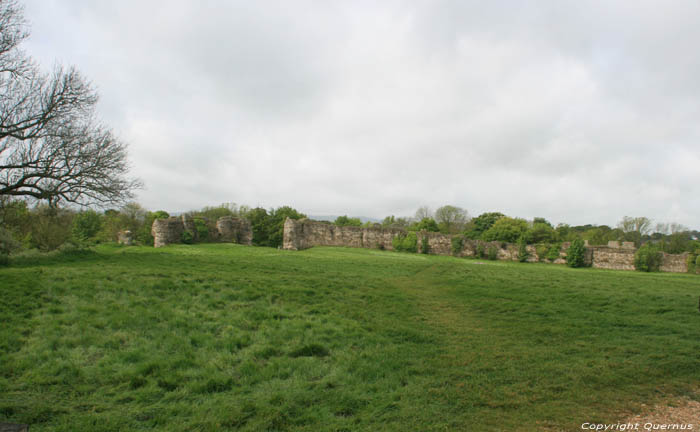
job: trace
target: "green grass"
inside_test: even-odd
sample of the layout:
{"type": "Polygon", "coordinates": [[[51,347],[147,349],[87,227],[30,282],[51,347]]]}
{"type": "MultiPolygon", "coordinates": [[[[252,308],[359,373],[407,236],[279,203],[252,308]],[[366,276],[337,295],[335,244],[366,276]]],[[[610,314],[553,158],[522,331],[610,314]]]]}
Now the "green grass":
{"type": "Polygon", "coordinates": [[[620,413],[638,410],[639,405],[678,395],[695,397],[700,379],[700,280],[697,276],[574,269],[553,265],[492,262],[355,249],[317,248],[299,252],[221,244],[161,248],[101,246],[93,253],[20,258],[0,272],[0,422],[30,423],[32,431],[110,431],[133,430],[192,431],[225,430],[271,431],[444,430],[579,430],[582,422],[618,421],[620,413]]]}

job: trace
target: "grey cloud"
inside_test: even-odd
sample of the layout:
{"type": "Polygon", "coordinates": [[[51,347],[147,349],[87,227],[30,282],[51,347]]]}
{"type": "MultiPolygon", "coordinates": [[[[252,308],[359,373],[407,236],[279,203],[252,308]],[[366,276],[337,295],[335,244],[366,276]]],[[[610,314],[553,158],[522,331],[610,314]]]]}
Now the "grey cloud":
{"type": "Polygon", "coordinates": [[[700,53],[693,46],[700,36],[695,20],[700,8],[696,2],[510,2],[206,2],[49,2],[30,0],[26,11],[33,25],[29,52],[50,65],[54,59],[77,65],[100,88],[103,117],[130,144],[135,172],[148,186],[139,196],[145,207],[183,210],[229,201],[269,207],[288,204],[312,214],[407,215],[422,203],[435,207],[449,202],[466,208],[473,214],[496,210],[520,217],[544,216],[556,222],[614,224],[624,215],[641,215],[700,228],[700,202],[696,199],[699,177],[700,53]]]}

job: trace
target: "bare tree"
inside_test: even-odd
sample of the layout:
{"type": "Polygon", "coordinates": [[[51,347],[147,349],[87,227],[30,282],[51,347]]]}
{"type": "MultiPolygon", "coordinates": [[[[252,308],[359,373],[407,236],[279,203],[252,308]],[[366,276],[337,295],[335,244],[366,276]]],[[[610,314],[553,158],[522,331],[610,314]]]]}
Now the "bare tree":
{"type": "Polygon", "coordinates": [[[636,232],[640,235],[645,235],[650,233],[652,221],[646,217],[634,217],[624,216],[622,220],[619,224],[619,226],[625,233],[636,232]]]}
{"type": "Polygon", "coordinates": [[[420,221],[426,218],[432,218],[432,213],[429,207],[427,206],[422,206],[417,209],[417,210],[414,217],[416,221],[420,221]]]}
{"type": "Polygon", "coordinates": [[[52,207],[62,201],[83,205],[92,204],[104,205],[124,202],[133,196],[133,189],[140,187],[140,181],[125,177],[128,170],[126,145],[116,138],[110,130],[95,119],[97,93],[75,68],[56,67],[52,74],[43,73],[20,49],[19,45],[28,35],[22,8],[13,0],[0,0],[0,196],[32,197],[38,200],[46,200],[52,207]]]}

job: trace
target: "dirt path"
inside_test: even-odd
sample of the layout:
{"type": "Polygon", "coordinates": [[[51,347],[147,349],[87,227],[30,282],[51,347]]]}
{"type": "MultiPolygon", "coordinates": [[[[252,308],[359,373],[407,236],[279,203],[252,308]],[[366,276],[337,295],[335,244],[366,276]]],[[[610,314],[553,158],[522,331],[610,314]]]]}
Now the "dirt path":
{"type": "Polygon", "coordinates": [[[628,417],[623,423],[639,424],[638,430],[686,430],[700,431],[700,402],[686,398],[679,398],[669,401],[668,403],[656,405],[652,407],[643,406],[643,413],[628,417]],[[665,428],[661,427],[664,425],[670,425],[665,428]],[[657,428],[652,429],[653,425],[657,428]]]}

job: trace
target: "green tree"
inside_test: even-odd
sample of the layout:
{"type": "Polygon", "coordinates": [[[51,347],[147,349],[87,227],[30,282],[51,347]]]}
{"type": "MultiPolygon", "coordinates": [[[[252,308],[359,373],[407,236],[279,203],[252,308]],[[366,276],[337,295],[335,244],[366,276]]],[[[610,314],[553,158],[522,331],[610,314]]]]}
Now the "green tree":
{"type": "Polygon", "coordinates": [[[414,223],[407,228],[411,231],[419,231],[423,230],[431,232],[440,232],[439,227],[437,223],[434,219],[427,217],[429,218],[424,218],[418,222],[414,223]]]}
{"type": "Polygon", "coordinates": [[[283,232],[284,224],[287,218],[298,220],[306,217],[306,215],[289,206],[283,206],[270,211],[270,219],[267,225],[268,229],[268,244],[272,247],[280,247],[283,243],[283,232]]]}
{"type": "Polygon", "coordinates": [[[337,226],[361,226],[362,224],[361,220],[358,218],[351,218],[346,215],[342,216],[338,216],[335,221],[334,224],[337,226]]]}
{"type": "Polygon", "coordinates": [[[557,237],[557,233],[549,223],[545,221],[546,222],[534,222],[532,225],[527,231],[525,235],[525,240],[529,243],[550,243],[556,241],[557,237]]]}
{"type": "Polygon", "coordinates": [[[484,213],[475,218],[470,221],[466,230],[465,231],[466,236],[471,239],[481,239],[484,232],[490,229],[494,224],[498,220],[506,216],[499,212],[487,212],[489,213],[484,213]]]}
{"type": "Polygon", "coordinates": [[[87,210],[74,215],[72,223],[72,234],[75,239],[81,241],[86,241],[95,238],[101,229],[103,220],[102,216],[93,210],[87,210]]]}
{"type": "Polygon", "coordinates": [[[269,220],[269,213],[263,208],[258,207],[253,209],[252,209],[246,213],[245,217],[250,221],[253,235],[252,241],[255,246],[269,246],[269,230],[268,226],[269,220]]]}
{"type": "Polygon", "coordinates": [[[500,241],[514,243],[528,231],[528,223],[524,219],[505,217],[501,217],[482,235],[482,239],[486,241],[500,241]]]}

